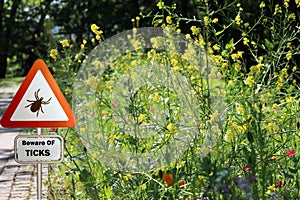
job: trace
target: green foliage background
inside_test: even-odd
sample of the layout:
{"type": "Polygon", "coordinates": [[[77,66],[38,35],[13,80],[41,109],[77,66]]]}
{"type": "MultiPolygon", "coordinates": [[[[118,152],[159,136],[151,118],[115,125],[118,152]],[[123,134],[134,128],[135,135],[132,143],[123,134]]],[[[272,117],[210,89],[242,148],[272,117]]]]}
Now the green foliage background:
{"type": "MultiPolygon", "coordinates": [[[[216,65],[216,73],[220,74],[225,83],[226,101],[226,118],[224,126],[216,132],[217,142],[213,147],[207,146],[208,155],[204,157],[199,154],[200,140],[195,140],[182,157],[171,164],[151,171],[130,173],[111,169],[99,161],[96,154],[90,155],[80,139],[79,133],[85,132],[87,128],[81,127],[78,133],[72,129],[64,130],[58,129],[57,133],[65,137],[67,155],[63,164],[54,166],[48,184],[50,188],[49,198],[57,199],[67,196],[71,199],[238,199],[297,199],[300,194],[299,169],[299,87],[298,82],[299,72],[298,68],[299,56],[299,26],[297,10],[300,6],[299,1],[289,1],[285,0],[277,4],[273,1],[251,2],[251,6],[246,2],[188,1],[187,5],[196,8],[187,13],[181,13],[182,5],[169,2],[158,2],[149,12],[141,13],[129,19],[134,27],[140,27],[143,22],[152,21],[152,25],[176,32],[185,34],[187,39],[193,39],[197,45],[205,50],[216,65]],[[172,176],[173,180],[165,178],[172,176]]],[[[93,35],[87,34],[80,40],[70,38],[61,45],[53,46],[57,53],[49,58],[49,62],[66,95],[71,99],[72,95],[71,87],[76,73],[80,65],[86,61],[87,55],[91,48],[103,40],[109,30],[93,25],[90,31],[93,35]]],[[[98,93],[100,101],[96,106],[95,114],[87,113],[91,117],[98,117],[100,122],[105,117],[110,116],[109,108],[101,104],[102,100],[107,98],[119,73],[124,69],[136,66],[132,61],[132,51],[115,61],[116,71],[108,71],[107,76],[100,80],[88,80],[90,84],[99,81],[98,93]]],[[[183,63],[172,62],[172,56],[157,52],[153,52],[151,59],[171,61],[169,64],[172,70],[178,70],[190,80],[195,92],[206,87],[198,76],[197,71],[183,63]]],[[[125,146],[129,148],[140,148],[133,142],[128,142],[123,132],[112,132],[108,142],[125,146]]],[[[203,129],[208,128],[211,123],[219,118],[219,113],[208,113],[202,118],[203,129]]],[[[149,101],[141,98],[138,106],[147,108],[149,101]]],[[[165,130],[176,130],[176,119],[173,126],[165,126],[165,130]]],[[[112,127],[108,118],[104,126],[110,131],[112,127]]],[[[155,94],[148,90],[142,93],[150,96],[155,94]]],[[[162,95],[164,91],[154,91],[162,95]]],[[[147,114],[142,118],[147,122],[147,114]]]]}

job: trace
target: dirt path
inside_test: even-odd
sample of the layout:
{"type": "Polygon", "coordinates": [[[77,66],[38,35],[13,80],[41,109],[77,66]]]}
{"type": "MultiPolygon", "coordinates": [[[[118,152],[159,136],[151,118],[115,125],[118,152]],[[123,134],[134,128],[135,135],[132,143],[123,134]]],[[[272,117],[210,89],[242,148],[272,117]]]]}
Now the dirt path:
{"type": "MultiPolygon", "coordinates": [[[[35,165],[26,165],[20,164],[15,162],[14,157],[14,139],[17,135],[22,133],[22,129],[13,128],[7,129],[0,126],[0,200],[28,200],[37,199],[36,194],[37,194],[36,181],[36,169],[35,165]]],[[[19,87],[19,83],[17,84],[13,84],[0,82],[0,119],[19,87]]],[[[46,197],[47,189],[43,186],[43,196],[46,197]]],[[[43,176],[46,176],[47,169],[45,167],[43,170],[43,176]]]]}

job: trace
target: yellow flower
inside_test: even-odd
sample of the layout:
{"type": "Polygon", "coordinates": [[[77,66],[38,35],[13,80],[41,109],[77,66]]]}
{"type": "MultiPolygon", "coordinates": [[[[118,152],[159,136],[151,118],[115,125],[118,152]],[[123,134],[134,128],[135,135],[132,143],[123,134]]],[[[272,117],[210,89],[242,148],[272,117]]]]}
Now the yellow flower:
{"type": "Polygon", "coordinates": [[[288,52],[286,55],[287,60],[290,60],[292,57],[292,53],[293,52],[289,51],[288,52]]]}
{"type": "Polygon", "coordinates": [[[166,18],[166,22],[169,24],[172,24],[172,20],[171,16],[167,16],[166,18]]]}
{"type": "Polygon", "coordinates": [[[138,120],[141,124],[142,123],[146,122],[147,118],[148,117],[144,114],[140,114],[138,118],[138,120]]]}
{"type": "Polygon", "coordinates": [[[245,52],[242,51],[238,51],[237,54],[239,58],[242,58],[242,54],[245,52]]]}
{"type": "Polygon", "coordinates": [[[257,46],[255,42],[253,41],[251,41],[252,46],[255,48],[257,48],[257,46]]]}
{"type": "Polygon", "coordinates": [[[160,99],[160,97],[158,93],[154,93],[152,96],[152,100],[155,101],[159,101],[160,99]]]}
{"type": "Polygon", "coordinates": [[[246,132],[247,130],[247,126],[248,125],[244,124],[240,126],[237,126],[237,129],[238,127],[241,131],[246,132]]]}
{"type": "Polygon", "coordinates": [[[293,73],[294,72],[297,70],[297,66],[294,66],[292,69],[293,73]]]}
{"type": "Polygon", "coordinates": [[[252,75],[253,75],[260,72],[261,67],[262,69],[263,64],[260,63],[254,66],[252,66],[251,65],[250,70],[249,74],[252,75]]]}
{"type": "Polygon", "coordinates": [[[250,40],[246,37],[243,38],[243,43],[244,45],[248,45],[249,41],[250,40]]]}
{"type": "Polygon", "coordinates": [[[67,39],[65,39],[61,41],[60,42],[63,47],[69,47],[70,45],[68,40],[67,39]]]}
{"type": "Polygon", "coordinates": [[[232,60],[236,62],[236,60],[237,62],[239,58],[242,58],[243,51],[239,51],[236,53],[231,54],[231,56],[232,60]]]}
{"type": "Polygon", "coordinates": [[[92,24],[91,27],[92,32],[96,34],[97,34],[98,30],[100,27],[99,28],[96,24],[92,24]]]}
{"type": "Polygon", "coordinates": [[[265,8],[265,3],[266,2],[262,1],[259,6],[261,9],[264,8],[265,8]]]}
{"type": "Polygon", "coordinates": [[[279,4],[276,4],[275,7],[274,15],[276,15],[278,13],[282,13],[282,10],[279,4]]]}
{"type": "Polygon", "coordinates": [[[210,120],[209,118],[208,122],[213,122],[219,119],[220,114],[217,112],[215,112],[210,115],[209,116],[210,120]]]}
{"type": "Polygon", "coordinates": [[[113,142],[119,138],[115,135],[111,135],[109,138],[109,143],[111,144],[115,143],[113,142]]]}
{"type": "Polygon", "coordinates": [[[234,67],[236,71],[240,71],[241,69],[241,65],[238,63],[234,63],[234,67]]]}
{"type": "Polygon", "coordinates": [[[209,17],[208,16],[204,16],[203,22],[204,20],[204,24],[206,27],[209,23],[209,17]]]}
{"type": "Polygon", "coordinates": [[[251,88],[254,86],[255,82],[253,79],[253,76],[248,76],[246,80],[244,81],[246,85],[247,85],[251,88]]]}
{"type": "Polygon", "coordinates": [[[243,22],[243,21],[240,16],[239,13],[235,18],[236,24],[239,25],[243,22]]]}
{"type": "Polygon", "coordinates": [[[243,106],[239,106],[238,105],[237,110],[239,114],[244,114],[244,110],[243,106]]]}
{"type": "Polygon", "coordinates": [[[176,168],[179,169],[183,167],[186,163],[186,161],[182,161],[177,163],[176,164],[176,168]]]}
{"type": "Polygon", "coordinates": [[[147,186],[145,183],[141,185],[141,189],[144,190],[148,187],[147,186]]]}
{"type": "Polygon", "coordinates": [[[193,35],[198,35],[200,32],[200,28],[195,27],[197,26],[193,26],[189,29],[191,30],[193,35]]]}
{"type": "Polygon", "coordinates": [[[217,23],[218,22],[218,18],[214,18],[212,21],[213,23],[217,23]]]}
{"type": "Polygon", "coordinates": [[[179,71],[181,68],[179,66],[175,66],[171,69],[174,71],[179,71]]]}
{"type": "Polygon", "coordinates": [[[100,27],[95,24],[92,24],[91,27],[92,32],[97,35],[99,35],[103,33],[100,29],[99,31],[100,27]]]}
{"type": "Polygon", "coordinates": [[[164,7],[164,2],[163,1],[159,1],[157,4],[157,6],[160,10],[161,9],[164,7]]]}
{"type": "Polygon", "coordinates": [[[171,133],[174,132],[175,128],[174,124],[170,123],[167,125],[167,128],[171,133]]]}
{"type": "Polygon", "coordinates": [[[219,51],[220,49],[219,45],[215,44],[212,48],[216,51],[219,51]]]}
{"type": "Polygon", "coordinates": [[[267,195],[271,194],[271,190],[268,190],[264,193],[267,195]]]}
{"type": "Polygon", "coordinates": [[[100,38],[100,35],[96,35],[96,39],[99,40],[100,40],[101,36],[100,38]]]}
{"type": "Polygon", "coordinates": [[[281,157],[277,155],[272,155],[274,156],[270,156],[272,157],[269,159],[274,160],[275,160],[281,157]]]}
{"type": "Polygon", "coordinates": [[[269,186],[268,187],[267,189],[272,191],[276,191],[274,190],[276,189],[274,184],[269,186]]]}
{"type": "Polygon", "coordinates": [[[131,179],[132,177],[132,175],[128,173],[124,176],[125,181],[126,180],[127,181],[131,179]]]}
{"type": "Polygon", "coordinates": [[[241,7],[241,3],[237,3],[237,5],[236,5],[239,9],[239,11],[243,11],[243,8],[241,7]]]}
{"type": "Polygon", "coordinates": [[[272,122],[269,122],[266,126],[265,128],[270,131],[274,131],[278,130],[278,125],[277,127],[276,123],[272,122]]]}
{"type": "Polygon", "coordinates": [[[69,47],[70,45],[68,40],[66,39],[62,40],[59,42],[63,47],[69,47]]]}
{"type": "Polygon", "coordinates": [[[284,0],[284,5],[287,9],[289,6],[289,0],[284,0]]]}
{"type": "Polygon", "coordinates": [[[286,102],[288,103],[292,103],[294,101],[294,97],[286,97],[286,102]]]}
{"type": "Polygon", "coordinates": [[[57,49],[51,49],[50,52],[50,56],[53,60],[57,61],[56,60],[58,53],[57,49]]]}
{"type": "Polygon", "coordinates": [[[231,141],[234,137],[234,133],[233,132],[229,132],[226,136],[226,140],[229,141],[231,141]]]}

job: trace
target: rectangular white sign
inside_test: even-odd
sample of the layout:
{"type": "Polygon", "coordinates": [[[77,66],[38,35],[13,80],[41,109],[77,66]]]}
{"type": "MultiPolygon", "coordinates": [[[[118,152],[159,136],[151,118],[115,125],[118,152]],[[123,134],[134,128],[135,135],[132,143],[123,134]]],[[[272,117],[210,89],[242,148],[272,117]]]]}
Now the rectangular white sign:
{"type": "Polygon", "coordinates": [[[63,137],[56,135],[18,135],[15,139],[15,158],[16,162],[21,163],[57,163],[62,161],[63,157],[63,137]]]}

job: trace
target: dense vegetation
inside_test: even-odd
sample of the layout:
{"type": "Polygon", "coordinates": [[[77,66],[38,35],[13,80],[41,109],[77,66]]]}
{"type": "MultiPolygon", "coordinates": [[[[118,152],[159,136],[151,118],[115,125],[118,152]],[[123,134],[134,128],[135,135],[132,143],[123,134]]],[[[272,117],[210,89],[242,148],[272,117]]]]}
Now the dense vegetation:
{"type": "Polygon", "coordinates": [[[159,1],[151,13],[141,13],[130,20],[135,29],[112,38],[105,39],[105,33],[109,31],[94,23],[89,26],[93,35],[85,34],[81,41],[66,38],[60,39],[60,45],[51,48],[49,62],[67,97],[73,100],[73,105],[79,124],[75,129],[56,129],[66,140],[66,149],[67,155],[63,164],[53,166],[53,173],[48,183],[51,191],[49,198],[57,199],[63,195],[75,199],[274,199],[297,199],[300,194],[299,169],[299,87],[298,83],[299,31],[298,15],[295,9],[300,6],[299,1],[284,1],[277,5],[270,1],[262,1],[249,7],[246,3],[196,1],[197,5],[192,15],[182,14],[177,5],[159,1]],[[152,19],[152,26],[162,29],[164,34],[140,38],[142,21],[148,21],[152,19]],[[143,155],[151,164],[143,165],[143,155]],[[189,107],[185,102],[193,102],[189,107]],[[186,143],[177,142],[187,139],[186,143]],[[151,157],[154,151],[157,157],[151,157]],[[92,52],[89,47],[96,47],[92,52]]]}

